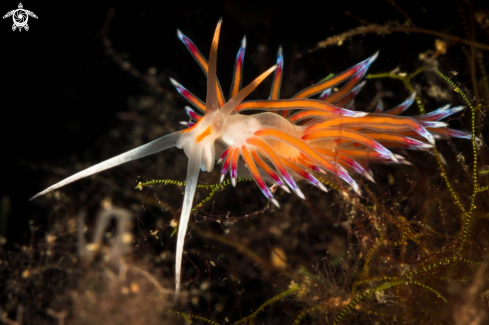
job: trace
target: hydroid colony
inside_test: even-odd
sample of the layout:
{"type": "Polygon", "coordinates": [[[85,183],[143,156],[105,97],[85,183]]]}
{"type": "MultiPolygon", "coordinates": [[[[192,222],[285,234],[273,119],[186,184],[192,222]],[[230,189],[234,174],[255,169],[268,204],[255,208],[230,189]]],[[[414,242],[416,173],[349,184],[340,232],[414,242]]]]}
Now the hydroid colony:
{"type": "Polygon", "coordinates": [[[407,117],[398,116],[414,101],[414,94],[397,107],[385,112],[379,109],[372,113],[354,111],[353,99],[365,84],[361,80],[371,64],[377,57],[377,53],[347,70],[302,90],[290,99],[279,99],[283,73],[283,57],[280,49],[276,64],[263,73],[247,86],[241,89],[243,61],[246,45],[246,38],[242,41],[236,61],[229,100],[226,101],[216,75],[218,40],[222,21],[218,22],[213,39],[208,62],[191,40],[178,31],[178,36],[207,75],[207,95],[204,103],[172,78],[172,83],[177,89],[199,112],[187,106],[186,111],[193,122],[182,122],[188,128],[167,135],[75,174],[53,185],[36,195],[32,199],[84,177],[89,176],[112,167],[174,147],[182,148],[189,159],[185,191],[178,232],[175,272],[177,294],[180,289],[181,268],[184,241],[200,170],[209,172],[213,170],[217,158],[222,165],[221,182],[229,170],[231,180],[234,186],[238,176],[252,176],[265,196],[275,205],[279,206],[268,186],[277,185],[287,192],[291,190],[300,197],[305,197],[295,182],[304,180],[327,192],[326,188],[316,177],[318,173],[329,173],[339,181],[345,182],[356,192],[360,194],[359,186],[349,174],[354,172],[373,182],[372,173],[368,167],[369,161],[410,164],[401,156],[391,152],[388,148],[404,148],[431,151],[436,138],[458,137],[471,139],[471,134],[447,128],[446,123],[438,121],[464,108],[446,106],[426,115],[407,117]],[[269,100],[243,101],[247,96],[268,76],[274,72],[269,100]],[[240,113],[247,110],[257,110],[262,112],[250,115],[240,113]],[[344,82],[340,89],[333,91],[333,87],[344,82]]]}

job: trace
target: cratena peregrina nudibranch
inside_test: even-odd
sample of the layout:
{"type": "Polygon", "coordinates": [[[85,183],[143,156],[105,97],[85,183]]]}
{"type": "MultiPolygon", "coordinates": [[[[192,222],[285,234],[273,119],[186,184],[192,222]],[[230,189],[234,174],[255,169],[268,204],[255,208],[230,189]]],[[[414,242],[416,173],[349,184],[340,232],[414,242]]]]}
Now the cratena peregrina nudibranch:
{"type": "Polygon", "coordinates": [[[302,90],[290,99],[279,99],[283,73],[283,58],[281,48],[278,52],[277,63],[245,87],[241,88],[243,61],[247,40],[243,39],[237,55],[229,100],[226,101],[216,75],[217,49],[221,24],[221,19],[216,26],[208,62],[191,40],[178,31],[178,36],[207,75],[207,95],[204,103],[172,78],[171,82],[182,95],[197,109],[185,108],[193,122],[183,122],[188,128],[167,135],[79,172],[53,185],[36,195],[32,199],[77,180],[130,161],[154,154],[172,147],[182,148],[189,159],[184,197],[178,232],[175,270],[177,294],[180,289],[181,268],[184,241],[200,170],[209,172],[213,170],[217,156],[221,169],[221,182],[229,170],[232,184],[236,185],[237,176],[252,177],[265,196],[278,207],[269,187],[275,185],[304,199],[303,194],[296,183],[304,180],[326,192],[326,187],[314,176],[320,173],[330,173],[359,193],[359,187],[349,173],[355,173],[373,182],[372,173],[368,167],[369,162],[388,162],[409,164],[403,157],[390,151],[389,148],[403,148],[428,151],[433,151],[434,140],[452,137],[471,139],[471,134],[448,128],[446,123],[438,121],[460,111],[464,108],[445,106],[425,115],[406,117],[398,116],[411,105],[414,99],[414,94],[398,106],[385,112],[378,109],[373,113],[354,111],[353,99],[366,83],[362,79],[370,65],[377,57],[377,53],[347,70],[302,90]],[[273,73],[273,79],[269,100],[243,101],[264,79],[273,73]],[[251,115],[240,114],[245,110],[262,111],[251,115]],[[340,89],[332,89],[342,83],[340,89]]]}

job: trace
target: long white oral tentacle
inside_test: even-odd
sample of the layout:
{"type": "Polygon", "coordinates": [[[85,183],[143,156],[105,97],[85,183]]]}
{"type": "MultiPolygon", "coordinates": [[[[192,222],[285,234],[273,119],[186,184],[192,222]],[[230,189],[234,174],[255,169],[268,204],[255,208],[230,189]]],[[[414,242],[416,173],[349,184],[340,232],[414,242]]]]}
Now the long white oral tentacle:
{"type": "Polygon", "coordinates": [[[30,199],[31,201],[37,197],[75,181],[102,171],[122,164],[134,160],[159,152],[167,149],[176,146],[177,142],[181,136],[181,132],[176,132],[166,135],[146,144],[121,154],[77,173],[49,187],[43,191],[37,194],[30,199]]]}

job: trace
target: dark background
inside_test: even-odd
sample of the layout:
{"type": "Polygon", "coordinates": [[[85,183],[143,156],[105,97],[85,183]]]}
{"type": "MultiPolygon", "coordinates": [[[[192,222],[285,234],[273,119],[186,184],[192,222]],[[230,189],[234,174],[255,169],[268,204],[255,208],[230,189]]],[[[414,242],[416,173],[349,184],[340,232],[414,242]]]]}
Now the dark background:
{"type": "MultiPolygon", "coordinates": [[[[41,251],[48,230],[57,227],[60,256],[74,256],[76,239],[62,234],[64,225],[68,227],[81,210],[87,210],[87,229],[92,228],[102,200],[110,196],[115,206],[124,208],[134,213],[134,250],[130,256],[136,266],[149,262],[151,273],[161,277],[165,286],[173,288],[174,238],[169,227],[157,237],[147,235],[177,216],[182,197],[180,188],[173,186],[156,186],[147,192],[133,190],[134,181],[167,178],[185,180],[186,159],[183,152],[174,149],[138,160],[66,186],[60,192],[61,199],[48,195],[29,202],[30,197],[76,171],[182,127],[177,122],[186,119],[183,108],[186,103],[170,84],[170,76],[204,100],[206,78],[176,35],[177,28],[192,39],[207,58],[216,22],[223,17],[218,58],[218,73],[224,92],[228,93],[236,53],[243,35],[247,36],[248,45],[245,58],[243,84],[247,83],[273,64],[279,44],[283,46],[285,64],[282,94],[285,98],[332,73],[338,73],[380,50],[380,55],[368,72],[387,72],[397,69],[409,73],[425,65],[417,56],[434,48],[434,37],[420,34],[367,35],[354,37],[340,46],[332,46],[298,58],[297,54],[313,47],[318,41],[363,25],[355,15],[371,23],[404,22],[405,18],[388,0],[297,2],[292,7],[280,1],[152,2],[141,1],[125,4],[114,2],[48,4],[37,2],[23,2],[24,8],[33,11],[40,19],[29,18],[30,31],[11,31],[12,18],[0,20],[0,48],[2,68],[0,74],[0,122],[2,153],[0,161],[0,236],[6,236],[11,265],[4,264],[0,279],[7,279],[19,300],[37,308],[30,317],[46,316],[45,309],[70,310],[73,299],[66,293],[80,285],[80,295],[85,293],[84,277],[90,278],[76,262],[64,268],[80,275],[69,283],[64,273],[57,277],[47,272],[35,277],[38,282],[23,278],[22,270],[31,268],[32,260],[20,245],[38,242],[41,251]],[[156,94],[150,86],[116,64],[103,43],[107,30],[114,49],[144,75],[152,69],[164,94],[156,94]],[[154,107],[139,110],[138,106],[148,98],[154,98],[154,107]],[[108,12],[113,13],[111,22],[107,23],[108,12]],[[6,211],[8,215],[7,225],[2,216],[6,211]],[[29,220],[41,227],[29,227],[29,220]],[[65,297],[60,303],[52,297],[65,297]]],[[[276,194],[282,209],[272,209],[258,217],[240,216],[263,209],[267,202],[254,185],[241,184],[239,189],[228,188],[214,197],[216,205],[207,204],[187,239],[183,282],[190,291],[198,287],[200,297],[205,298],[203,283],[211,280],[212,299],[199,299],[199,305],[179,309],[218,320],[228,317],[237,321],[291,283],[289,277],[247,258],[233,247],[205,237],[201,233],[218,236],[231,228],[228,240],[240,243],[264,258],[275,245],[288,253],[292,271],[300,265],[321,274],[321,263],[338,269],[331,290],[350,285],[339,264],[343,253],[358,244],[342,224],[350,213],[335,190],[327,195],[302,184],[307,201],[282,193],[276,194]],[[234,207],[238,222],[209,222],[211,212],[222,216],[234,207]],[[211,302],[221,301],[222,311],[211,309],[211,302]],[[208,261],[216,261],[216,268],[207,274],[208,261]],[[283,220],[291,224],[283,232],[279,226],[283,220]],[[226,283],[221,277],[236,277],[226,283]]],[[[371,164],[376,179],[375,194],[386,208],[392,205],[411,221],[426,215],[426,220],[435,220],[435,229],[449,234],[458,219],[438,211],[438,204],[448,211],[455,206],[441,179],[436,161],[426,153],[410,152],[407,156],[414,166],[371,164]],[[445,193],[446,201],[424,200],[434,193],[445,193]]],[[[466,38],[463,17],[468,17],[467,3],[463,1],[415,1],[397,1],[417,26],[466,38]]],[[[442,72],[458,71],[457,82],[472,89],[470,72],[462,44],[450,44],[448,52],[436,60],[442,72]]],[[[360,108],[365,108],[377,94],[376,85],[392,92],[392,98],[384,98],[387,109],[401,102],[409,95],[399,81],[387,79],[380,81],[369,81],[357,98],[360,108]]],[[[444,140],[436,144],[448,160],[453,181],[464,201],[467,176],[455,161],[455,155],[444,140]]],[[[429,75],[421,74],[414,81],[420,85],[427,112],[446,104],[458,105],[457,95],[446,101],[437,101],[428,95],[429,75]]],[[[274,308],[267,308],[268,318],[278,323],[297,314],[294,306],[281,309],[281,316],[274,315],[274,308]]],[[[265,80],[249,98],[267,98],[271,80],[265,80]]],[[[469,129],[468,115],[449,122],[456,129],[469,129]]],[[[18,7],[18,2],[3,1],[0,5],[0,15],[18,7]]],[[[455,147],[471,156],[470,142],[453,140],[455,147]]],[[[217,182],[217,171],[213,174],[201,173],[200,180],[209,183],[217,182]]],[[[478,42],[488,41],[488,30],[477,29],[478,42]]],[[[486,0],[470,2],[474,8],[489,8],[486,0]]],[[[413,305],[423,305],[414,290],[413,305]]],[[[481,152],[479,165],[488,165],[481,152]]],[[[13,317],[16,306],[13,301],[9,315],[13,317]]],[[[9,301],[9,295],[3,294],[0,301],[9,301]]],[[[146,303],[134,303],[137,310],[146,303]]],[[[418,113],[414,107],[406,115],[418,113]]],[[[32,268],[44,266],[43,260],[32,268]]]]}
{"type": "MultiPolygon", "coordinates": [[[[331,47],[295,60],[295,55],[327,37],[360,25],[358,21],[345,15],[346,10],[371,22],[383,23],[389,20],[404,20],[403,16],[385,1],[323,1],[321,5],[302,1],[293,6],[288,6],[279,1],[257,1],[235,2],[231,1],[201,2],[183,1],[161,2],[136,1],[130,4],[102,3],[52,4],[30,1],[23,2],[24,8],[33,11],[40,19],[29,18],[30,31],[11,32],[12,18],[0,20],[1,70],[0,74],[1,114],[0,121],[2,156],[0,160],[0,197],[10,199],[8,230],[9,241],[23,241],[29,219],[41,220],[47,216],[45,210],[37,201],[27,202],[30,197],[48,186],[46,178],[55,167],[67,167],[87,157],[96,162],[98,156],[94,144],[123,122],[116,116],[126,110],[128,98],[150,92],[147,85],[120,68],[106,53],[100,36],[110,8],[116,9],[109,35],[116,50],[125,54],[137,69],[144,72],[153,67],[157,69],[163,87],[177,94],[170,85],[167,77],[172,76],[203,99],[205,92],[205,77],[176,36],[177,27],[195,42],[206,57],[215,26],[220,16],[224,19],[220,40],[218,73],[224,89],[228,89],[236,53],[243,35],[248,36],[248,48],[245,63],[245,83],[274,63],[277,46],[284,45],[286,83],[289,71],[308,71],[302,77],[306,84],[316,81],[331,72],[338,72],[380,50],[380,56],[370,71],[389,71],[398,66],[403,70],[414,69],[407,62],[413,62],[417,54],[433,47],[433,38],[428,36],[396,34],[383,37],[375,35],[356,38],[340,47],[331,47]],[[260,45],[266,53],[253,63],[253,57],[260,45]]],[[[408,13],[418,26],[464,36],[455,2],[399,1],[399,5],[408,13]]],[[[16,1],[3,1],[0,8],[1,15],[18,7],[16,1]]],[[[457,59],[452,56],[450,68],[457,68],[457,59]]]]}

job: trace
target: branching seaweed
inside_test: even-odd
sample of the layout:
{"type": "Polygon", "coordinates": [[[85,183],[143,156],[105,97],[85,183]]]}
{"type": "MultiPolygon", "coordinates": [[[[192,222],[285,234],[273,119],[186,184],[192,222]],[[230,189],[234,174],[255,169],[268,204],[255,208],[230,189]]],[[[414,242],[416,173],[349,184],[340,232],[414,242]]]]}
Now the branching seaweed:
{"type": "MultiPolygon", "coordinates": [[[[204,204],[212,199],[216,192],[221,190],[230,185],[231,185],[231,181],[228,179],[218,184],[198,184],[196,188],[210,190],[209,195],[195,205],[191,212],[196,212],[198,209],[202,208],[204,204]]],[[[179,181],[168,179],[164,180],[154,180],[146,182],[140,182],[136,187],[136,189],[142,190],[143,187],[155,185],[159,184],[168,185],[174,185],[184,187],[186,183],[185,181],[179,181]]],[[[240,182],[254,182],[254,179],[244,178],[238,178],[237,181],[240,182]]]]}
{"type": "MultiPolygon", "coordinates": [[[[334,324],[342,324],[348,321],[348,317],[354,310],[374,317],[398,319],[404,317],[376,307],[374,310],[371,302],[360,304],[375,293],[384,295],[387,290],[400,307],[406,309],[416,286],[432,292],[448,304],[448,301],[438,289],[446,290],[446,284],[454,281],[468,283],[473,267],[480,265],[485,255],[473,240],[474,212],[477,207],[476,202],[479,195],[488,189],[488,186],[480,186],[479,180],[477,155],[481,145],[476,133],[476,112],[484,107],[471,101],[467,92],[439,71],[435,72],[459,94],[470,110],[472,141],[472,167],[471,182],[472,192],[467,202],[463,202],[460,195],[453,185],[453,179],[449,174],[438,150],[433,151],[443,180],[453,201],[460,211],[452,216],[458,216],[461,227],[457,234],[447,235],[435,230],[419,221],[409,221],[403,216],[394,216],[391,209],[386,209],[375,203],[369,206],[362,205],[357,207],[367,218],[363,219],[363,225],[357,223],[357,236],[366,231],[365,222],[370,228],[375,238],[365,254],[360,279],[354,281],[350,294],[352,300],[338,312],[334,324]],[[445,242],[435,246],[433,240],[445,242]],[[359,287],[368,287],[357,294],[359,287]],[[414,261],[410,258],[417,255],[418,259],[414,261]]],[[[422,68],[409,75],[405,76],[388,73],[370,75],[366,78],[389,78],[401,80],[411,92],[413,88],[411,79],[424,69],[422,68]]],[[[415,307],[414,315],[422,322],[437,314],[432,311],[441,309],[430,302],[423,308],[415,307]]],[[[320,304],[307,309],[300,314],[294,324],[298,324],[307,314],[320,313],[328,314],[324,305],[320,304]]],[[[418,105],[420,112],[425,113],[419,98],[418,105]]],[[[374,200],[373,192],[367,190],[370,200],[374,200]]],[[[380,300],[377,294],[375,299],[380,300]]]]}

